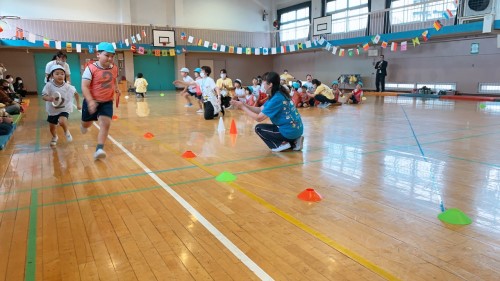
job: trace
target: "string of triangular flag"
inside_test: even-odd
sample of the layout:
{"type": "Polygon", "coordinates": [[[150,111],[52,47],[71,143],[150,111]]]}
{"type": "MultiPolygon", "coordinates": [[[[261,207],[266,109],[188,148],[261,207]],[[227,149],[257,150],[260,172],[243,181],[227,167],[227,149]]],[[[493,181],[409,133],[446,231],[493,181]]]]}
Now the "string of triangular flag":
{"type": "MultiPolygon", "coordinates": [[[[330,51],[334,55],[338,54],[340,57],[344,57],[347,53],[348,56],[360,55],[363,51],[367,52],[370,48],[370,41],[360,46],[359,45],[355,48],[350,48],[346,49],[339,46],[334,46],[328,41],[326,45],[323,50],[330,51]]],[[[377,34],[371,38],[372,45],[378,45],[380,41],[380,46],[385,49],[390,46],[390,50],[395,53],[398,49],[401,51],[407,51],[409,43],[408,40],[400,42],[390,42],[387,40],[383,40],[381,35],[377,34]]],[[[421,45],[421,40],[426,42],[430,39],[429,30],[424,30],[422,33],[410,39],[413,46],[414,47],[421,45]]],[[[447,19],[453,18],[455,16],[451,10],[447,9],[443,12],[443,16],[447,19]]],[[[434,21],[433,26],[436,31],[440,31],[443,26],[440,20],[434,21]]],[[[459,0],[455,0],[455,4],[458,5],[457,2],[459,0]]]]}
{"type": "MultiPolygon", "coordinates": [[[[130,36],[117,42],[111,42],[111,43],[115,49],[120,48],[120,49],[129,48],[133,53],[159,56],[174,56],[180,53],[180,50],[172,49],[147,49],[141,46],[137,47],[136,44],[148,36],[146,32],[147,31],[143,30],[141,32],[130,36]]],[[[34,45],[39,37],[43,43],[44,48],[51,48],[51,42],[54,42],[55,49],[62,50],[62,41],[53,39],[46,36],[34,33],[19,27],[16,28],[15,38],[19,40],[26,40],[34,45]]],[[[73,45],[75,48],[77,53],[82,53],[82,44],[70,42],[66,42],[66,47],[65,45],[66,52],[73,52],[73,45]]],[[[88,44],[87,47],[89,53],[93,53],[98,50],[98,49],[96,44],[88,44]]]]}

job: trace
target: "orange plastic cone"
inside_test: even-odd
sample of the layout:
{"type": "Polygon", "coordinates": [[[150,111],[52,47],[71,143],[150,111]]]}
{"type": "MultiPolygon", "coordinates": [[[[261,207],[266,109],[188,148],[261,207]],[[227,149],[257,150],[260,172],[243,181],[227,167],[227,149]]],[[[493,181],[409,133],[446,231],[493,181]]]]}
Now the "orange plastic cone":
{"type": "Polygon", "coordinates": [[[152,133],[148,132],[144,134],[144,138],[148,139],[152,139],[154,136],[152,133]]]}
{"type": "Polygon", "coordinates": [[[231,134],[230,136],[231,140],[231,144],[233,148],[236,144],[237,138],[237,134],[231,134]]]}
{"type": "Polygon", "coordinates": [[[196,156],[192,151],[188,150],[186,151],[182,154],[183,159],[184,158],[195,158],[196,156]]]}
{"type": "Polygon", "coordinates": [[[322,198],[323,197],[312,188],[307,188],[307,189],[300,193],[299,193],[297,197],[302,200],[310,202],[319,202],[322,198]]]}
{"type": "Polygon", "coordinates": [[[234,119],[233,119],[231,123],[230,130],[230,134],[237,134],[237,130],[236,125],[234,119]]]}
{"type": "Polygon", "coordinates": [[[112,118],[112,120],[117,120],[118,118],[118,116],[117,115],[113,115],[112,118]]]}

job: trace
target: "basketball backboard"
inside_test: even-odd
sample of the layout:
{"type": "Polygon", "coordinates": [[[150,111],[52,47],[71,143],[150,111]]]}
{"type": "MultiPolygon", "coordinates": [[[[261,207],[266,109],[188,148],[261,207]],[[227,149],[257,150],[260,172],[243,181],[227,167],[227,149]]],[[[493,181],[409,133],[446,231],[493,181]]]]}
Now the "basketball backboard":
{"type": "Polygon", "coordinates": [[[331,34],[332,32],[332,20],[331,15],[329,16],[321,17],[313,19],[313,36],[316,36],[326,34],[331,34]]]}
{"type": "Polygon", "coordinates": [[[175,32],[171,30],[158,30],[154,29],[153,32],[153,46],[156,47],[171,47],[169,48],[175,47],[175,32]]]}

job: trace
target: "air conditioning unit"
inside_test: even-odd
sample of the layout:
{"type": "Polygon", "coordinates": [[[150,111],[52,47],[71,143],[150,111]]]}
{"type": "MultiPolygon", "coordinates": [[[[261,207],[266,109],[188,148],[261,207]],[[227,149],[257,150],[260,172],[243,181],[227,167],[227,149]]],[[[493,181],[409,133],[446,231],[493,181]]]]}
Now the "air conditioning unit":
{"type": "Polygon", "coordinates": [[[464,2],[463,13],[463,17],[478,17],[483,16],[486,14],[491,14],[494,10],[494,4],[497,0],[465,0],[464,2]]]}

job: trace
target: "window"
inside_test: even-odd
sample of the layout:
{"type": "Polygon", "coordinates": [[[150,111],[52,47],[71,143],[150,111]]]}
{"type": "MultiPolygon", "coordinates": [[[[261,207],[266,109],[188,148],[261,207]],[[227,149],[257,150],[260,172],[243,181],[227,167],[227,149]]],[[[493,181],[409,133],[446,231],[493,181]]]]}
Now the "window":
{"type": "Polygon", "coordinates": [[[280,24],[280,41],[286,41],[302,39],[309,37],[310,23],[310,2],[304,3],[287,8],[279,10],[278,11],[279,20],[280,24]]]}
{"type": "Polygon", "coordinates": [[[479,83],[479,90],[478,92],[482,94],[496,94],[500,93],[500,83],[479,83]]]}
{"type": "Polygon", "coordinates": [[[368,15],[368,0],[326,0],[326,15],[332,15],[332,33],[344,33],[364,29],[367,27],[368,15]]]}
{"type": "Polygon", "coordinates": [[[406,23],[428,21],[445,17],[443,16],[447,9],[453,12],[454,16],[456,13],[456,9],[454,5],[454,0],[445,0],[429,3],[425,2],[421,0],[393,0],[391,6],[391,24],[401,24],[406,23]]]}

